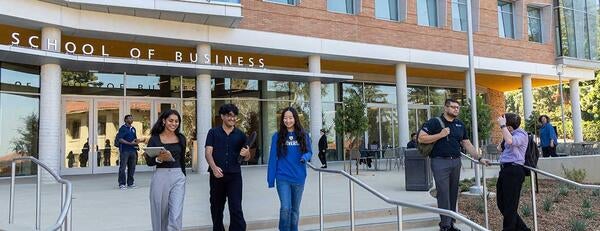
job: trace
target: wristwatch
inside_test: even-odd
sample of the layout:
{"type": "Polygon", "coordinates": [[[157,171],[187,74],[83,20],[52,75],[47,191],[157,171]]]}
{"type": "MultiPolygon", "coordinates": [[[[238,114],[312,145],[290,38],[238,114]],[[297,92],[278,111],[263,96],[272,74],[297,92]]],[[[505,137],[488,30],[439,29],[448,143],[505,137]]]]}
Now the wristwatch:
{"type": "Polygon", "coordinates": [[[502,129],[506,127],[506,125],[501,125],[500,128],[502,129]]]}
{"type": "Polygon", "coordinates": [[[162,163],[162,161],[159,161],[158,157],[155,157],[155,162],[160,163],[162,163]]]}

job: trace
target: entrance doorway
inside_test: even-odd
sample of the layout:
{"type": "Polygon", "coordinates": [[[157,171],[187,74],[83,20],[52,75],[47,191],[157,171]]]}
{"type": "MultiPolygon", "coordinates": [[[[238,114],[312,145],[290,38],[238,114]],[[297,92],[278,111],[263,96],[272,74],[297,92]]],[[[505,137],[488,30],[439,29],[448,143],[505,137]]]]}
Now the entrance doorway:
{"type": "Polygon", "coordinates": [[[372,149],[385,149],[398,147],[399,143],[398,138],[398,128],[397,113],[395,105],[387,104],[371,104],[367,106],[367,116],[369,127],[365,135],[365,148],[372,149]]]}
{"type": "Polygon", "coordinates": [[[429,106],[417,105],[409,105],[408,115],[409,123],[409,130],[410,130],[409,134],[416,133],[417,135],[419,131],[424,123],[431,117],[430,113],[430,109],[429,106]]]}

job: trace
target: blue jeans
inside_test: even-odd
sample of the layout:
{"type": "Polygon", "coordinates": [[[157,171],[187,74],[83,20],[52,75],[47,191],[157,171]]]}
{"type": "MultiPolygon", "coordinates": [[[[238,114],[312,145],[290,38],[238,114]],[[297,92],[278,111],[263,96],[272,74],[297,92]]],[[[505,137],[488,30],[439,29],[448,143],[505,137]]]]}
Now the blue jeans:
{"type": "Polygon", "coordinates": [[[298,184],[282,180],[276,180],[276,186],[280,201],[280,208],[279,231],[298,231],[299,213],[300,205],[302,197],[304,186],[303,184],[298,184]]]}

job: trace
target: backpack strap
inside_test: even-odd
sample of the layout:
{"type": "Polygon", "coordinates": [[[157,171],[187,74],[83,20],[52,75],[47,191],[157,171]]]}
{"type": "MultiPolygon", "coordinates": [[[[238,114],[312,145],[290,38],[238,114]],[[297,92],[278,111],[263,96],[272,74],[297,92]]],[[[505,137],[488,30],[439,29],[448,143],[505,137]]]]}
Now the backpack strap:
{"type": "Polygon", "coordinates": [[[445,125],[441,118],[442,117],[435,117],[439,122],[441,126],[442,129],[446,128],[445,127],[445,125]]]}

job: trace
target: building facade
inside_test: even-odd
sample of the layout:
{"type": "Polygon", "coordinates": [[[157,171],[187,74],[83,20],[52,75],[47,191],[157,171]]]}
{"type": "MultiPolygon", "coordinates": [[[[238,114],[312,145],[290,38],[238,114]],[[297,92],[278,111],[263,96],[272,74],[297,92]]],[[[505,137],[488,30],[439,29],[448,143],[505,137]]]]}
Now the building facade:
{"type": "MultiPolygon", "coordinates": [[[[248,164],[266,164],[270,138],[277,128],[278,111],[290,105],[298,109],[302,125],[310,132],[315,146],[320,128],[328,129],[328,160],[344,160],[344,138],[335,132],[333,120],[343,98],[351,94],[360,94],[366,103],[369,128],[364,137],[364,144],[376,143],[383,148],[403,147],[426,119],[441,114],[445,98],[454,98],[464,102],[469,94],[465,84],[468,77],[467,36],[467,0],[240,0],[209,1],[197,0],[95,1],[87,0],[26,0],[18,1],[0,0],[0,126],[0,176],[9,174],[8,160],[15,156],[34,155],[62,174],[88,174],[117,172],[118,150],[112,143],[125,114],[133,114],[138,137],[146,137],[161,111],[173,108],[183,113],[182,129],[191,144],[187,153],[187,166],[201,172],[207,168],[203,153],[204,140],[209,129],[219,123],[218,106],[234,102],[240,109],[239,126],[245,133],[258,132],[259,138],[248,164]]],[[[471,0],[474,34],[476,91],[492,106],[494,118],[504,112],[504,91],[523,89],[525,117],[533,111],[532,88],[558,83],[557,63],[562,65],[560,76],[570,83],[575,139],[582,140],[579,107],[578,81],[594,79],[594,70],[599,69],[598,0],[536,0],[494,1],[471,0]]],[[[29,164],[19,164],[17,174],[27,175],[36,173],[29,164]]],[[[138,170],[149,171],[140,155],[138,170]]]]}

